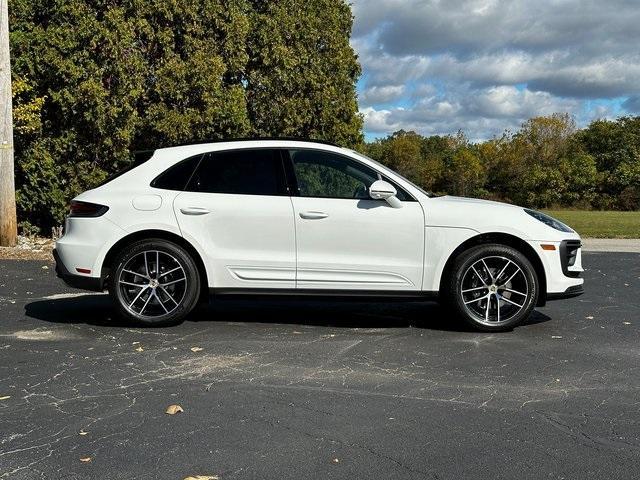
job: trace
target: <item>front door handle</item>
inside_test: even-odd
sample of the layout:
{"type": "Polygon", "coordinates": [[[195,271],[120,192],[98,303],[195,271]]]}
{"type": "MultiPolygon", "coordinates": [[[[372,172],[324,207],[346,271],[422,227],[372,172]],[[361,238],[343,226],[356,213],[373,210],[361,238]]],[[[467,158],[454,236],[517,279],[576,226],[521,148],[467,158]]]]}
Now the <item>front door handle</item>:
{"type": "Polygon", "coordinates": [[[307,211],[305,212],[300,212],[300,217],[304,219],[323,219],[328,217],[329,216],[327,213],[316,211],[307,211]]]}
{"type": "Polygon", "coordinates": [[[191,216],[204,215],[210,213],[210,210],[200,207],[182,207],[184,208],[180,208],[181,213],[185,215],[193,215],[191,216]]]}

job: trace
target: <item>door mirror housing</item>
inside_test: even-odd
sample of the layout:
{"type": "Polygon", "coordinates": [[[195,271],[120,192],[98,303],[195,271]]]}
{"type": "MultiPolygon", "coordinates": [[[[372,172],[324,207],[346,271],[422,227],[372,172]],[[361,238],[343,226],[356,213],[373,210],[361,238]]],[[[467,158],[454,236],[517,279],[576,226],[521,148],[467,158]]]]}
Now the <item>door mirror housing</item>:
{"type": "Polygon", "coordinates": [[[369,194],[372,199],[377,200],[384,200],[388,202],[391,207],[397,208],[401,208],[402,204],[400,200],[396,197],[397,191],[394,186],[387,182],[383,180],[376,180],[369,188],[369,194]]]}

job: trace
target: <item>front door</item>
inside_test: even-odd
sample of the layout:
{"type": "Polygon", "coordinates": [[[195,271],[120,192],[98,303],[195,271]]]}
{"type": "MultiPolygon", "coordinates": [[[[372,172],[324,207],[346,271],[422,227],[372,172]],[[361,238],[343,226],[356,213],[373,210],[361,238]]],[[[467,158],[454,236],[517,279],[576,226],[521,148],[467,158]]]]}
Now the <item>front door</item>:
{"type": "Polygon", "coordinates": [[[174,209],[181,230],[186,239],[198,243],[206,253],[210,287],[221,288],[295,288],[295,235],[292,206],[286,187],[281,152],[275,149],[242,149],[206,154],[191,179],[186,191],[178,195],[174,202],[174,209]]]}
{"type": "Polygon", "coordinates": [[[425,232],[422,206],[399,188],[398,197],[402,202],[402,208],[393,208],[385,200],[372,200],[368,193],[369,186],[381,176],[370,167],[347,157],[327,151],[302,149],[289,151],[299,194],[292,197],[295,216],[297,255],[297,289],[406,290],[420,290],[422,286],[424,241],[425,232]]]}

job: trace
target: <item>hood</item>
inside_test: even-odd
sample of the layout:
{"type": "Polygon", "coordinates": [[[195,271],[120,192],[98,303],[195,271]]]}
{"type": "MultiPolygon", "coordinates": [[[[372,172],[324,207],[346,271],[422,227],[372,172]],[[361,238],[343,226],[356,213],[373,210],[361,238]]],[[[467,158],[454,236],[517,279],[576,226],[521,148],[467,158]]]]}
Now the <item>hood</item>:
{"type": "Polygon", "coordinates": [[[558,241],[564,239],[579,238],[578,234],[558,231],[535,219],[526,213],[523,207],[494,201],[470,198],[450,196],[430,198],[425,204],[425,225],[471,229],[479,233],[501,232],[515,235],[522,239],[558,241]]]}
{"type": "Polygon", "coordinates": [[[453,196],[445,195],[447,196],[436,197],[432,199],[432,200],[451,205],[462,204],[468,206],[472,204],[478,206],[502,207],[519,209],[524,208],[518,206],[501,202],[473,198],[453,196]]]}

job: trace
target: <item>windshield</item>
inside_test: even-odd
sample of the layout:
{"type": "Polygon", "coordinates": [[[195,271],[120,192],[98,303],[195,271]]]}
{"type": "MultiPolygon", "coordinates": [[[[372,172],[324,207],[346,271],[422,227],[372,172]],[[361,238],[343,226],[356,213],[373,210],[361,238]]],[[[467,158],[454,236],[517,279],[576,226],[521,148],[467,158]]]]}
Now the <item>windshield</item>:
{"type": "Polygon", "coordinates": [[[394,171],[377,161],[367,156],[353,150],[350,150],[355,154],[374,163],[378,167],[382,170],[386,171],[387,173],[391,173],[401,178],[415,188],[427,196],[432,198],[437,196],[431,192],[429,192],[418,186],[398,173],[394,171]]]}

